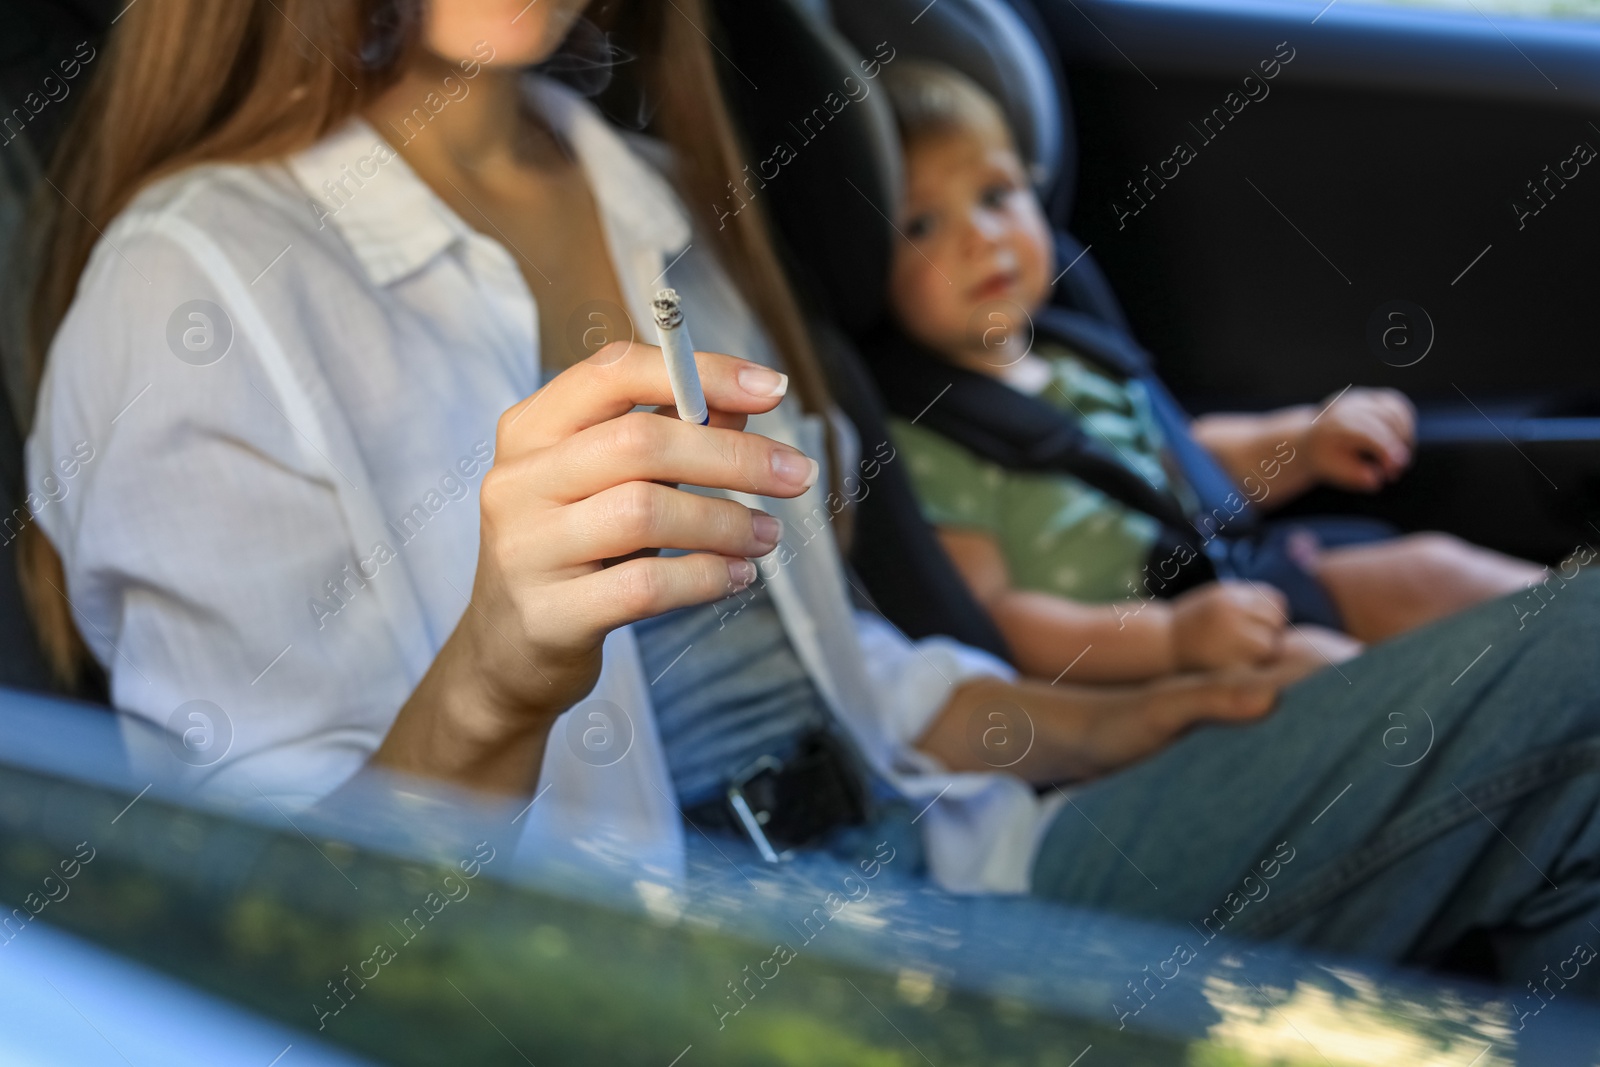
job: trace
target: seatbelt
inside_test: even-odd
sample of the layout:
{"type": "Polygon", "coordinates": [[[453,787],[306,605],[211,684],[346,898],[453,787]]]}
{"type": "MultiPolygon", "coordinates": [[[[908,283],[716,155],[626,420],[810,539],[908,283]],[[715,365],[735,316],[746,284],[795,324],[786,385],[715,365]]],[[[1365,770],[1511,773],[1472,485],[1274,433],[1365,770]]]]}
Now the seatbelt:
{"type": "Polygon", "coordinates": [[[1231,572],[1219,531],[1235,537],[1254,528],[1255,516],[1225,472],[1189,433],[1187,416],[1151,371],[1143,355],[1119,330],[1081,313],[1051,307],[1036,318],[1035,327],[1121,377],[1143,381],[1172,457],[1200,504],[1191,512],[1173,492],[1155,487],[1085,429],[1081,421],[1045,400],[1023,394],[994,378],[952,364],[895,331],[885,331],[863,347],[872,353],[869,363],[891,412],[912,419],[1004,469],[1069,474],[1128,508],[1155,517],[1175,542],[1185,542],[1198,533],[1218,575],[1231,572]],[[1216,524],[1206,529],[1198,524],[1208,520],[1216,524]]]}
{"type": "MultiPolygon", "coordinates": [[[[1010,661],[1010,649],[989,614],[978,604],[938,541],[932,528],[923,521],[904,463],[886,461],[876,468],[876,477],[862,482],[848,556],[861,585],[871,592],[871,606],[913,639],[942,634],[1010,661]]],[[[889,438],[887,411],[867,369],[868,362],[854,344],[829,327],[819,326],[815,334],[818,355],[836,400],[854,424],[861,439],[863,454],[875,453],[889,438]]]]}
{"type": "Polygon", "coordinates": [[[1148,356],[1125,331],[1085,313],[1051,305],[1035,315],[1035,336],[1048,336],[1119,377],[1141,381],[1148,396],[1166,446],[1198,502],[1194,514],[1187,514],[1184,526],[1196,526],[1197,520],[1212,518],[1219,524],[1205,534],[1212,535],[1224,529],[1233,537],[1252,533],[1259,520],[1255,509],[1241,496],[1237,485],[1217,461],[1192,435],[1190,418],[1156,373],[1148,356]]]}
{"type": "Polygon", "coordinates": [[[1124,463],[1107,444],[1089,434],[1079,420],[1040,399],[1020,393],[995,378],[952,364],[899,335],[870,347],[872,368],[891,410],[967,448],[976,455],[1009,470],[1067,473],[1117,501],[1179,529],[1190,526],[1189,516],[1174,493],[1158,488],[1124,463]]]}

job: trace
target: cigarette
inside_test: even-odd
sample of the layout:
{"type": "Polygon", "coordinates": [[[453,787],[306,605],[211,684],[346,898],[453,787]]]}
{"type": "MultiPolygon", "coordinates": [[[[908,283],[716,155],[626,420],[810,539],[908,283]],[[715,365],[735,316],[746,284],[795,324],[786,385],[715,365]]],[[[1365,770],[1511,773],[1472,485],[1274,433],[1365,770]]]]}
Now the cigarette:
{"type": "Polygon", "coordinates": [[[678,293],[672,288],[659,290],[652,302],[653,315],[660,346],[663,352],[678,414],[681,420],[701,425],[709,424],[709,413],[694,358],[694,348],[684,321],[678,293]]]}

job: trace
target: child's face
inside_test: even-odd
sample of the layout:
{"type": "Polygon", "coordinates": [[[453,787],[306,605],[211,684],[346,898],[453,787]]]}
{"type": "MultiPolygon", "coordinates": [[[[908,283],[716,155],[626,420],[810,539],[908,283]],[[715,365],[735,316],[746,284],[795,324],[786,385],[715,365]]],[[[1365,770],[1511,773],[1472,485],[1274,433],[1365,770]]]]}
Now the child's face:
{"type": "Polygon", "coordinates": [[[907,198],[899,227],[907,239],[895,241],[891,265],[890,302],[903,329],[929,347],[946,354],[977,354],[993,349],[1049,297],[1054,256],[1049,226],[1026,178],[1022,163],[1003,130],[962,129],[915,140],[907,151],[907,198]]]}

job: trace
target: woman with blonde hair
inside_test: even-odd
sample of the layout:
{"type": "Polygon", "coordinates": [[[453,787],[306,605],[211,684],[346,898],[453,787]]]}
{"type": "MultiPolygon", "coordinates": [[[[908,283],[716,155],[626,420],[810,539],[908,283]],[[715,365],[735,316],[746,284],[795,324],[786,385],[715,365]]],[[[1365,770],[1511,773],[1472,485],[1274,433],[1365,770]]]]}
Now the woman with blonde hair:
{"type": "Polygon", "coordinates": [[[107,670],[116,707],[166,728],[172,743],[134,757],[186,771],[212,793],[286,809],[318,802],[369,764],[528,799],[522,850],[534,862],[603,846],[656,872],[681,865],[686,835],[748,859],[803,848],[849,856],[870,838],[915,840],[925,855],[904,864],[957,891],[1024,892],[1166,918],[1206,912],[1292,834],[1299,855],[1256,925],[1388,955],[1427,959],[1451,930],[1541,920],[1506,963],[1518,972],[1593,910],[1511,872],[1491,896],[1470,875],[1505,846],[1464,814],[1473,798],[1576,830],[1529,854],[1565,871],[1593,856],[1594,766],[1550,753],[1595,742],[1595,664],[1573,653],[1596,638],[1596,584],[1582,578],[1521,632],[1500,603],[1297,684],[1267,716],[1284,675],[1257,672],[1100,690],[1014,681],[1004,665],[944,638],[912,643],[849,601],[850,583],[830,530],[813,528],[849,479],[869,479],[895,456],[839,425],[756,206],[718,226],[719,192],[743,167],[711,63],[709,12],[692,0],[144,0],[125,11],[52,173],[43,222],[48,253],[36,300],[40,391],[27,454],[31,485],[77,456],[70,487],[29,525],[23,575],[43,641],[66,675],[86,652],[107,670]],[[675,419],[661,353],[632,336],[661,286],[682,294],[712,418],[705,428],[675,419]],[[1432,756],[1402,771],[1381,766],[1381,731],[1421,699],[1440,737],[1432,756]],[[1353,921],[1376,906],[1385,875],[1416,890],[1378,940],[1353,921]],[[551,70],[605,91],[645,127],[627,134],[551,70]],[[1502,706],[1537,680],[1508,741],[1502,706]],[[1487,642],[1494,648],[1457,689],[1447,676],[1487,642]],[[197,701],[219,738],[187,746],[197,701]],[[1312,818],[1345,780],[1360,780],[1338,812],[1312,818]]]}

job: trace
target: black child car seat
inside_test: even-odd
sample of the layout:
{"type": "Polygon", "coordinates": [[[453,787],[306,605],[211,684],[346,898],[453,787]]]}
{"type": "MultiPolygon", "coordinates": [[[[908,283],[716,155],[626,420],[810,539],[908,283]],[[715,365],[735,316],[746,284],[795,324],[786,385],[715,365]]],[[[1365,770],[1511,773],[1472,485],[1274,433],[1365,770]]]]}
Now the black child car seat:
{"type": "MultiPolygon", "coordinates": [[[[852,341],[828,334],[825,357],[837,399],[866,439],[886,437],[885,408],[907,419],[926,415],[931,426],[1002,466],[1066,472],[1164,523],[1167,544],[1193,546],[1181,576],[1161,590],[1165,596],[1219,574],[1245,573],[1269,563],[1304,620],[1338,624],[1322,589],[1282,558],[1281,545],[1250,540],[1257,517],[1232,480],[1190,434],[1188,417],[1160,381],[1092,255],[1059,225],[1070,209],[1075,159],[1071,123],[1059,66],[1027,0],[875,0],[871,3],[813,0],[725,0],[717,10],[727,37],[725,83],[745,133],[757,177],[744,183],[749,196],[762,198],[791,258],[791,269],[822,316],[852,341]],[[1067,416],[968,372],[960,397],[943,392],[957,375],[883,344],[887,270],[899,182],[899,148],[885,99],[871,87],[881,68],[902,55],[939,61],[968,75],[1004,108],[1037,189],[1055,221],[1060,275],[1052,305],[1036,317],[1039,327],[1121,375],[1143,379],[1173,454],[1197,499],[1187,510],[1131,473],[1067,416]],[[992,414],[1003,403],[1016,418],[989,420],[991,432],[962,436],[963,415],[992,414]]],[[[904,472],[889,465],[874,492],[862,502],[850,558],[879,609],[911,637],[941,632],[1004,654],[999,632],[968,593],[918,509],[904,472]]]]}
{"type": "MultiPolygon", "coordinates": [[[[755,200],[768,212],[793,280],[816,325],[817,347],[837,402],[857,428],[865,455],[889,439],[886,413],[867,369],[849,338],[870,328],[881,319],[890,248],[890,223],[900,183],[898,142],[885,96],[875,87],[883,63],[894,60],[898,44],[885,38],[860,51],[831,28],[825,9],[803,7],[793,0],[717,0],[716,9],[723,84],[744,137],[749,169],[741,188],[728,191],[736,204],[755,200]]],[[[1007,657],[1005,641],[985,611],[973,599],[918,509],[903,463],[884,462],[859,498],[849,559],[876,608],[911,637],[944,634],[1007,657]]]]}
{"type": "MultiPolygon", "coordinates": [[[[0,0],[0,115],[0,371],[0,512],[0,686],[42,690],[54,689],[23,608],[16,570],[16,535],[33,519],[25,504],[27,492],[23,467],[23,439],[33,399],[21,395],[23,320],[28,281],[36,265],[21,240],[28,204],[40,186],[42,167],[89,78],[75,58],[94,54],[114,13],[111,0],[0,0]],[[75,79],[63,77],[62,61],[79,74],[75,79]]],[[[104,682],[97,667],[88,669],[78,695],[104,701],[104,682]]]]}

